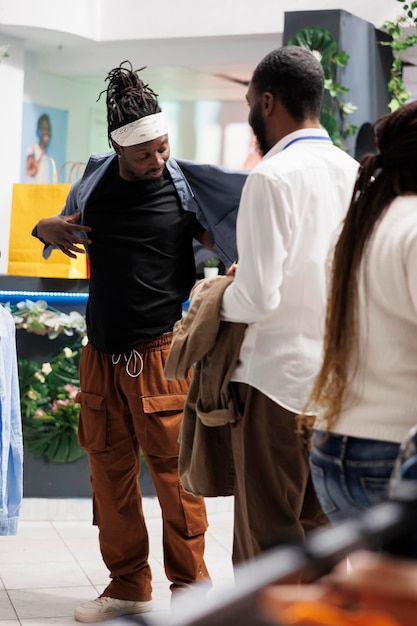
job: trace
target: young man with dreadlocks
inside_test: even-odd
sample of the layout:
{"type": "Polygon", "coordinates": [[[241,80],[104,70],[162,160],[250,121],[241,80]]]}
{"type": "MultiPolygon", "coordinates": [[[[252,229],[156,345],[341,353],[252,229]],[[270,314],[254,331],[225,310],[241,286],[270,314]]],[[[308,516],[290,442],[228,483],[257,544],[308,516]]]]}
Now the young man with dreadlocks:
{"type": "MultiPolygon", "coordinates": [[[[166,381],[163,372],[170,347],[173,325],[182,316],[182,307],[196,279],[192,245],[193,237],[210,246],[210,237],[197,218],[206,209],[206,225],[210,226],[212,205],[224,205],[224,215],[237,210],[240,193],[246,176],[245,172],[232,172],[171,159],[166,120],[158,104],[157,96],[139,77],[129,62],[124,62],[107,75],[107,109],[109,141],[115,151],[105,155],[92,155],[82,178],[72,186],[61,215],[40,220],[32,233],[45,243],[45,259],[55,247],[71,258],[87,249],[91,273],[86,314],[88,343],[83,349],[80,366],[80,401],[79,442],[89,455],[95,524],[99,527],[99,541],[102,555],[112,580],[98,599],[80,605],[74,614],[78,621],[92,623],[124,615],[149,611],[151,607],[151,573],[148,561],[148,536],[143,513],[138,478],[140,471],[140,449],[144,453],[162,510],[165,571],[173,591],[209,577],[204,560],[204,536],[207,524],[204,500],[184,491],[180,486],[178,473],[179,433],[189,380],[166,381]]],[[[211,228],[211,238],[215,245],[221,234],[211,228]]],[[[225,263],[231,262],[235,249],[222,256],[225,263]]]]}

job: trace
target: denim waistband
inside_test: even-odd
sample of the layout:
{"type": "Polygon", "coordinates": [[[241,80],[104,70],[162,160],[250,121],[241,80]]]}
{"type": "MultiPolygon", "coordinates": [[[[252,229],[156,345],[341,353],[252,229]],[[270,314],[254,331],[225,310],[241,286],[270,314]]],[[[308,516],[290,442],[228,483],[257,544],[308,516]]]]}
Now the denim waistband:
{"type": "Polygon", "coordinates": [[[328,433],[314,430],[312,440],[312,452],[316,451],[327,456],[341,459],[345,459],[365,461],[375,458],[375,455],[381,458],[388,458],[395,459],[398,453],[399,447],[399,443],[379,440],[348,436],[335,433],[328,433]]]}

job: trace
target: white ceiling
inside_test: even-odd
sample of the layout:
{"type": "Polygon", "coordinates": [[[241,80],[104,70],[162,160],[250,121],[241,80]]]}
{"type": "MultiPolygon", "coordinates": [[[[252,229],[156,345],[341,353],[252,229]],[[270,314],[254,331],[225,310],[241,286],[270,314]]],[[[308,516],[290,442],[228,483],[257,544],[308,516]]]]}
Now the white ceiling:
{"type": "MultiPolygon", "coordinates": [[[[116,41],[99,41],[57,30],[0,23],[0,44],[2,35],[23,40],[29,65],[37,70],[72,79],[90,81],[98,91],[105,87],[104,79],[110,69],[126,59],[130,60],[136,69],[146,65],[143,77],[163,99],[194,101],[207,99],[224,101],[243,99],[247,88],[241,83],[249,80],[255,66],[266,53],[282,44],[282,32],[247,35],[191,37],[116,41]]],[[[405,75],[406,86],[417,98],[417,71],[414,65],[417,60],[417,54],[414,49],[407,55],[413,65],[406,68],[405,75]]],[[[374,15],[374,24],[382,25],[383,17],[374,15]]],[[[355,14],[361,16],[359,5],[355,14]]]]}
{"type": "Polygon", "coordinates": [[[146,66],[143,77],[163,99],[195,101],[204,99],[225,101],[230,100],[241,100],[246,92],[246,87],[240,83],[249,81],[255,66],[264,55],[282,44],[282,33],[254,35],[161,39],[107,42],[93,41],[65,33],[25,27],[0,25],[0,39],[2,34],[23,40],[29,64],[37,70],[63,77],[89,81],[99,90],[105,87],[104,80],[109,70],[128,58],[136,69],[146,66]]]}
{"type": "Polygon", "coordinates": [[[108,71],[126,59],[130,60],[136,69],[147,66],[143,76],[153,89],[165,99],[194,101],[199,100],[241,100],[247,88],[237,81],[245,82],[249,80],[256,64],[271,50],[282,45],[282,34],[275,33],[249,36],[156,39],[143,41],[103,42],[81,43],[61,46],[54,44],[38,46],[31,52],[38,70],[73,78],[89,80],[101,88],[108,71]]]}

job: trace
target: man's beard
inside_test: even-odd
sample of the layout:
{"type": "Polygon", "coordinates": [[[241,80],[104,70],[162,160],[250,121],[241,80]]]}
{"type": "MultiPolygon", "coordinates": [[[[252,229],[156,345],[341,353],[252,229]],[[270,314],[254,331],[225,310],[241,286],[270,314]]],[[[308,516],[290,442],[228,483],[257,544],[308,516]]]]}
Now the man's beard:
{"type": "Polygon", "coordinates": [[[140,184],[143,188],[145,190],[148,192],[156,191],[163,187],[165,183],[168,170],[167,170],[166,165],[162,174],[159,178],[136,178],[136,182],[140,184]]]}
{"type": "Polygon", "coordinates": [[[256,138],[259,150],[263,157],[271,148],[268,142],[266,137],[266,133],[265,124],[262,118],[257,109],[254,109],[251,116],[250,123],[254,134],[256,138]]]}

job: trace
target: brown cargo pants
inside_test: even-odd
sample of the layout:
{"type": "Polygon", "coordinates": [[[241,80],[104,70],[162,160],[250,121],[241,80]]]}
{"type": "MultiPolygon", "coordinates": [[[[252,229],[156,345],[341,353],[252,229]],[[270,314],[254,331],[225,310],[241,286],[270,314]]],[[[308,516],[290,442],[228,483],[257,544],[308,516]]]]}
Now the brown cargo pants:
{"type": "Polygon", "coordinates": [[[112,355],[99,352],[89,344],[83,348],[80,366],[81,391],[78,400],[81,405],[78,436],[80,444],[88,453],[91,472],[94,523],[98,526],[101,553],[112,580],[102,595],[125,600],[144,601],[151,599],[151,572],[148,561],[149,547],[147,530],[142,508],[142,500],[138,477],[140,473],[140,450],[142,449],[151,474],[162,511],[163,525],[163,547],[165,571],[173,590],[209,577],[204,560],[204,538],[207,522],[204,500],[187,493],[180,486],[178,474],[179,433],[189,381],[166,381],[163,372],[173,335],[167,334],[150,341],[142,343],[129,355],[112,355]]]}

